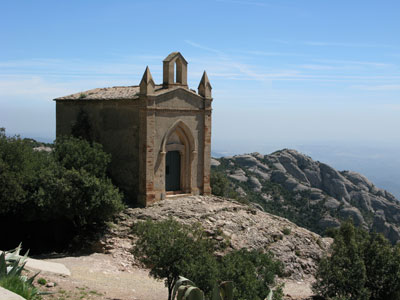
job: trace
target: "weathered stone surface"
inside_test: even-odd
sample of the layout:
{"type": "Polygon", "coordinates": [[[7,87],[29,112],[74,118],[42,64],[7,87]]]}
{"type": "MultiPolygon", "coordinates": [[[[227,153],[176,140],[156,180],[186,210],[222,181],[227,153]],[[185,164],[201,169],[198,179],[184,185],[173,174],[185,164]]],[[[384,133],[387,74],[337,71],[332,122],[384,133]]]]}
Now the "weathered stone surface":
{"type": "Polygon", "coordinates": [[[187,62],[179,52],[172,52],[163,62],[163,84],[155,84],[147,66],[139,86],[115,87],[95,89],[55,99],[56,103],[56,136],[73,134],[76,127],[85,132],[85,137],[103,145],[104,150],[113,156],[109,169],[111,177],[129,200],[145,206],[165,198],[168,192],[191,194],[210,194],[211,136],[211,85],[205,72],[200,82],[198,94],[187,86],[187,62]],[[175,159],[168,160],[170,152],[174,152],[175,159]],[[171,177],[174,184],[168,184],[171,177]],[[77,122],[84,119],[83,125],[77,122]]]}
{"type": "Polygon", "coordinates": [[[340,215],[345,219],[351,218],[353,220],[354,224],[360,226],[360,225],[364,225],[365,223],[364,219],[360,211],[355,207],[346,207],[340,210],[340,215]]]}
{"type": "MultiPolygon", "coordinates": [[[[294,150],[284,149],[265,156],[259,154],[241,155],[226,158],[231,168],[241,168],[234,175],[243,182],[247,181],[246,173],[258,179],[262,185],[269,181],[280,185],[296,195],[302,193],[309,193],[310,200],[309,204],[314,205],[322,203],[326,211],[331,212],[331,215],[339,216],[342,220],[350,216],[357,223],[369,229],[375,229],[383,233],[395,243],[400,238],[400,202],[391,194],[375,186],[364,176],[352,171],[338,171],[326,164],[313,160],[309,157],[294,150]],[[363,214],[377,214],[378,210],[384,221],[372,221],[370,217],[366,218],[363,214]],[[268,167],[268,169],[260,166],[260,164],[268,167]]],[[[323,211],[319,223],[322,228],[340,225],[338,217],[327,217],[323,211]]],[[[260,196],[267,202],[273,199],[264,194],[260,196]]],[[[258,192],[261,188],[257,185],[252,185],[254,192],[258,192]]]]}
{"type": "Polygon", "coordinates": [[[254,177],[252,176],[250,177],[249,178],[249,183],[253,188],[256,192],[261,192],[262,186],[260,182],[257,178],[258,177],[254,177]]]}
{"type": "Polygon", "coordinates": [[[0,299],[3,300],[24,300],[26,299],[0,286],[0,299]]]}
{"type": "Polygon", "coordinates": [[[242,182],[245,182],[249,179],[246,176],[245,172],[241,169],[237,169],[233,174],[228,174],[228,176],[234,179],[242,182]]]}
{"type": "Polygon", "coordinates": [[[25,267],[29,269],[39,270],[41,271],[54,273],[63,275],[68,276],[72,275],[71,274],[70,270],[64,265],[60,263],[58,263],[47,261],[28,258],[25,267]]]}
{"type": "Polygon", "coordinates": [[[240,187],[237,187],[235,191],[241,196],[244,197],[247,195],[245,191],[244,191],[242,187],[238,186],[240,187]]]}
{"type": "Polygon", "coordinates": [[[271,250],[277,258],[285,264],[285,274],[295,280],[309,279],[313,277],[318,259],[325,254],[332,240],[320,236],[296,225],[286,219],[272,215],[234,201],[217,197],[207,196],[191,196],[167,200],[158,202],[146,208],[126,209],[117,219],[117,226],[110,230],[110,233],[102,237],[105,245],[116,239],[127,238],[135,239],[128,235],[129,229],[136,222],[147,219],[158,221],[171,217],[184,224],[191,224],[199,221],[212,239],[221,240],[228,238],[228,251],[241,248],[252,249],[271,250]],[[291,231],[289,235],[283,235],[282,230],[288,227],[291,231]]]}
{"type": "Polygon", "coordinates": [[[331,217],[330,215],[327,215],[320,219],[319,224],[321,227],[321,228],[325,229],[330,228],[334,228],[340,226],[340,222],[335,218],[331,217]]]}
{"type": "Polygon", "coordinates": [[[211,166],[219,166],[220,164],[221,163],[217,160],[213,158],[211,158],[211,166]]]}
{"type": "Polygon", "coordinates": [[[331,209],[335,209],[340,206],[340,202],[334,198],[332,197],[328,197],[325,202],[324,204],[326,208],[331,209]]]}

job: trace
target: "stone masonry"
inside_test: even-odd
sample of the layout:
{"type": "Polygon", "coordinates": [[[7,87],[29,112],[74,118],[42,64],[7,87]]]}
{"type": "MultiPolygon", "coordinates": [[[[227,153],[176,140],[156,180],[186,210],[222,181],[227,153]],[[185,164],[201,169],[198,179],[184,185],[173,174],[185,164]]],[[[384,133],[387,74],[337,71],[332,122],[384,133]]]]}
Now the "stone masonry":
{"type": "Polygon", "coordinates": [[[211,86],[205,71],[196,92],[187,86],[187,62],[179,52],[173,52],[163,60],[163,84],[156,85],[147,66],[139,86],[99,88],[54,99],[56,103],[56,136],[73,135],[82,137],[102,144],[105,151],[113,155],[109,170],[112,178],[124,193],[128,200],[146,206],[174,194],[210,194],[211,126],[211,107],[212,101],[211,86]]]}

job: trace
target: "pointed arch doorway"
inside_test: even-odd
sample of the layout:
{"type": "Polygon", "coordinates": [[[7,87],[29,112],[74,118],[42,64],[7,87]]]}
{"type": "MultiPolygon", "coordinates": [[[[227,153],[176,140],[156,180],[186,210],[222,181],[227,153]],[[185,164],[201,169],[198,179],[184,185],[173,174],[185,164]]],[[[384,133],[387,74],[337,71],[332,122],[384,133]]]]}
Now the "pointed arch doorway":
{"type": "Polygon", "coordinates": [[[168,151],[166,155],[165,180],[165,186],[166,192],[173,192],[180,191],[181,189],[181,182],[180,178],[181,168],[181,155],[179,151],[168,151]]]}
{"type": "Polygon", "coordinates": [[[191,132],[184,122],[178,120],[166,133],[162,145],[161,152],[165,154],[164,162],[165,170],[165,190],[166,194],[188,193],[192,193],[192,163],[194,158],[197,153],[196,150],[195,141],[191,132]]]}

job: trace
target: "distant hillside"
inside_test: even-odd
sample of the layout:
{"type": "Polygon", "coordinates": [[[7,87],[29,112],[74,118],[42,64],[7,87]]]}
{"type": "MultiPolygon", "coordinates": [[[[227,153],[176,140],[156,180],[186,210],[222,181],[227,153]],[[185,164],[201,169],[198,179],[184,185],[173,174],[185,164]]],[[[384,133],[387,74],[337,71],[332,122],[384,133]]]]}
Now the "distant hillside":
{"type": "Polygon", "coordinates": [[[400,203],[393,195],[382,189],[378,188],[365,177],[355,172],[347,171],[340,172],[325,164],[313,160],[309,157],[294,150],[285,149],[265,156],[257,153],[213,159],[212,163],[214,172],[222,172],[228,176],[231,186],[240,198],[256,203],[266,211],[289,219],[298,225],[322,234],[326,228],[338,226],[341,220],[352,218],[356,224],[370,230],[374,230],[382,233],[393,242],[400,240],[400,203]]]}

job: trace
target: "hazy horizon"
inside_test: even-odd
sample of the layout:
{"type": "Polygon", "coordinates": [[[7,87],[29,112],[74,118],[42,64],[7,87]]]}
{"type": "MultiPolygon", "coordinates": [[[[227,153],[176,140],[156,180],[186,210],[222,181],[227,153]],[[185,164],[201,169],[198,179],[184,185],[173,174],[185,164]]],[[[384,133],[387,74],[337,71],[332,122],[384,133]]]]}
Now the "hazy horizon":
{"type": "Polygon", "coordinates": [[[0,127],[5,127],[8,134],[17,134],[51,141],[55,135],[55,109],[54,98],[95,88],[125,85],[138,85],[145,69],[149,67],[156,83],[162,82],[162,61],[171,51],[180,51],[188,62],[188,85],[195,90],[205,69],[213,88],[213,151],[223,153],[270,152],[284,148],[292,148],[307,153],[314,159],[325,159],[336,168],[364,170],[368,178],[384,183],[389,178],[399,191],[400,165],[394,154],[400,147],[400,38],[398,34],[400,3],[393,0],[383,2],[347,1],[341,0],[333,2],[310,0],[305,3],[289,0],[277,2],[262,0],[207,0],[200,3],[188,1],[85,1],[58,2],[45,0],[36,2],[24,1],[4,1],[0,23],[2,46],[0,50],[0,127]]]}

